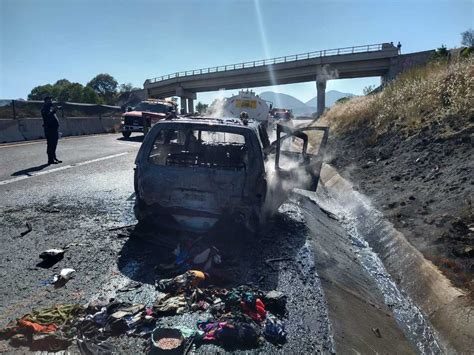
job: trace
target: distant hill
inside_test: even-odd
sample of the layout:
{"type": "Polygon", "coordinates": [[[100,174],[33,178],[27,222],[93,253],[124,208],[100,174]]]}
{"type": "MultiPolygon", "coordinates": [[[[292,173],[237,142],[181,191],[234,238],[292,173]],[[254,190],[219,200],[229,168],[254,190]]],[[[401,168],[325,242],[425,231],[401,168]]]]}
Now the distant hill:
{"type": "MultiPolygon", "coordinates": [[[[292,110],[295,116],[311,115],[313,113],[317,111],[316,104],[316,97],[312,99],[305,103],[294,97],[286,94],[269,91],[266,91],[259,94],[259,95],[263,100],[270,101],[273,105],[275,107],[287,108],[292,110]]],[[[356,95],[348,93],[343,93],[335,90],[331,90],[326,93],[326,107],[330,107],[339,99],[343,97],[352,97],[356,95]]]]}
{"type": "MultiPolygon", "coordinates": [[[[331,107],[338,100],[344,97],[353,97],[357,95],[355,95],[350,93],[346,93],[340,92],[336,90],[331,90],[326,92],[326,107],[331,107]]],[[[317,98],[316,96],[305,103],[307,104],[305,105],[317,107],[317,98]]]]}
{"type": "Polygon", "coordinates": [[[304,107],[308,106],[305,103],[290,95],[269,91],[262,92],[262,93],[258,95],[263,99],[269,101],[271,101],[275,107],[279,105],[283,107],[288,108],[304,107]]]}
{"type": "Polygon", "coordinates": [[[10,105],[12,100],[8,100],[0,99],[0,106],[5,106],[10,105]]]}

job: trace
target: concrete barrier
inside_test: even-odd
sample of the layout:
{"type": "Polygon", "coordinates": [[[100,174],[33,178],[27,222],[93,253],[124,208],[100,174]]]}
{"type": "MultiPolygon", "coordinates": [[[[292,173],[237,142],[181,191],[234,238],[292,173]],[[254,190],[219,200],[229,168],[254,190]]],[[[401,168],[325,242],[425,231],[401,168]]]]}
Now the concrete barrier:
{"type": "MultiPolygon", "coordinates": [[[[63,118],[59,117],[60,126],[59,129],[63,136],[72,136],[118,132],[120,125],[120,118],[116,117],[108,117],[104,118],[94,117],[81,117],[63,118]]],[[[44,139],[44,131],[42,118],[24,118],[22,119],[0,119],[0,143],[4,143],[27,140],[44,139]]]]}
{"type": "Polygon", "coordinates": [[[107,133],[112,133],[119,132],[120,125],[121,121],[121,118],[113,117],[105,117],[101,119],[103,130],[107,133]]]}
{"type": "Polygon", "coordinates": [[[21,119],[18,119],[18,125],[20,133],[23,135],[24,139],[29,140],[41,139],[45,138],[43,124],[43,120],[39,118],[25,118],[21,119]]]}
{"type": "Polygon", "coordinates": [[[25,140],[24,136],[20,133],[18,125],[18,121],[13,119],[0,119],[0,143],[4,143],[25,140]]]}
{"type": "Polygon", "coordinates": [[[397,283],[417,304],[424,312],[433,326],[438,330],[441,339],[448,349],[447,353],[472,353],[472,344],[474,344],[474,317],[469,317],[474,308],[467,293],[453,286],[437,267],[428,260],[412,245],[408,241],[403,234],[384,218],[382,214],[373,208],[369,199],[353,189],[352,184],[341,176],[334,168],[329,165],[325,164],[321,172],[321,181],[327,192],[344,210],[356,224],[357,232],[362,234],[369,245],[379,256],[388,272],[393,276],[397,283]],[[456,351],[449,351],[452,347],[456,351]]]}

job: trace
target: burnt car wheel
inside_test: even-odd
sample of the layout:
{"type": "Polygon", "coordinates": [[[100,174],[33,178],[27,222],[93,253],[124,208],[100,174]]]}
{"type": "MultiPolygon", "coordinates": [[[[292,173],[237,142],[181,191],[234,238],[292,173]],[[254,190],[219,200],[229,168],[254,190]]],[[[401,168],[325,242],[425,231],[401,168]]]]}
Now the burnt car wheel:
{"type": "Polygon", "coordinates": [[[144,204],[141,199],[137,196],[136,197],[136,198],[134,206],[134,210],[135,218],[140,222],[142,222],[146,220],[147,215],[145,212],[145,208],[144,204]]]}
{"type": "Polygon", "coordinates": [[[131,136],[131,132],[129,131],[123,131],[122,133],[123,137],[128,138],[131,136]]]}

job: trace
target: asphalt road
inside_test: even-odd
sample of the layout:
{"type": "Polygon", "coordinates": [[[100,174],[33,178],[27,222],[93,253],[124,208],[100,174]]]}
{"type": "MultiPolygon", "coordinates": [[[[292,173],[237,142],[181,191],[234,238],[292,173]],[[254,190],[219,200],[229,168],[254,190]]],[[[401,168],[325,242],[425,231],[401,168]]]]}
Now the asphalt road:
{"type": "MultiPolygon", "coordinates": [[[[156,293],[154,289],[155,267],[161,261],[157,257],[160,251],[153,248],[151,244],[120,237],[121,231],[108,231],[113,227],[136,223],[132,212],[133,200],[133,175],[134,159],[140,144],[140,138],[126,141],[114,134],[64,139],[59,142],[57,153],[63,164],[46,166],[45,142],[41,141],[4,145],[0,147],[0,224],[2,248],[0,254],[1,285],[0,326],[32,310],[58,303],[78,303],[115,298],[152,304],[156,293]],[[62,247],[70,245],[63,260],[51,268],[40,268],[38,254],[45,249],[62,247]],[[76,277],[63,288],[55,289],[46,284],[53,274],[66,267],[76,269],[76,277]],[[138,293],[123,294],[116,291],[131,281],[138,281],[143,284],[138,293]],[[31,223],[32,231],[20,238],[26,222],[31,223]]],[[[237,265],[231,286],[260,282],[259,286],[265,289],[281,289],[293,300],[289,305],[290,316],[287,327],[290,337],[284,350],[310,352],[331,351],[334,347],[325,303],[319,281],[311,268],[301,269],[300,265],[311,261],[299,261],[291,265],[281,265],[281,271],[277,263],[271,268],[264,264],[264,258],[281,257],[282,253],[298,260],[306,239],[305,233],[293,234],[292,214],[283,212],[276,220],[273,227],[252,246],[238,242],[228,254],[223,250],[224,259],[237,265]],[[234,252],[240,247],[241,253],[234,252]]],[[[145,342],[118,344],[122,351],[142,351],[145,342]]],[[[196,319],[189,318],[175,321],[193,326],[196,319]]],[[[265,352],[275,352],[277,348],[266,348],[265,352]]]]}
{"type": "MultiPolygon", "coordinates": [[[[152,304],[156,295],[154,284],[156,277],[155,266],[160,263],[160,249],[152,244],[128,238],[122,231],[109,231],[114,227],[137,223],[133,215],[133,174],[134,160],[141,142],[139,138],[124,141],[120,135],[110,134],[60,139],[57,153],[63,164],[46,166],[45,141],[25,142],[0,146],[0,242],[2,246],[0,253],[0,327],[31,310],[59,303],[86,303],[91,301],[115,299],[152,304]],[[64,259],[49,269],[38,266],[40,251],[68,246],[64,259]],[[62,268],[74,268],[77,274],[65,287],[56,289],[46,282],[62,268]],[[119,289],[132,281],[137,281],[144,285],[135,291],[119,293],[119,289]],[[32,231],[21,237],[26,221],[32,225],[32,231]]],[[[264,290],[278,289],[288,295],[287,342],[281,349],[268,344],[259,350],[266,353],[316,353],[320,352],[409,353],[416,352],[418,339],[409,334],[386,303],[387,294],[364,267],[363,245],[358,246],[336,218],[332,218],[314,203],[296,199],[283,205],[272,219],[267,228],[257,239],[249,241],[236,230],[215,242],[221,249],[224,262],[234,265],[229,283],[231,287],[250,283],[264,290]],[[284,259],[269,265],[266,259],[284,259]]],[[[122,352],[143,352],[147,341],[119,339],[117,345],[122,352]]],[[[161,319],[161,325],[180,324],[193,326],[198,318],[186,316],[161,319]]],[[[324,187],[320,187],[317,198],[324,202],[324,187]]],[[[203,352],[219,350],[203,347],[203,352]]],[[[377,274],[385,271],[374,269],[377,274]]]]}

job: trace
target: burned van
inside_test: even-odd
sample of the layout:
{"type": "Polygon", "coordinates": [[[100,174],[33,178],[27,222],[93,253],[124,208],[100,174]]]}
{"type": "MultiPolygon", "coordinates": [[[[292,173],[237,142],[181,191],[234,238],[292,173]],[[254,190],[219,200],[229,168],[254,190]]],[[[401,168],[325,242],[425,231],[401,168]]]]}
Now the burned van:
{"type": "Polygon", "coordinates": [[[222,225],[237,224],[251,231],[255,231],[264,220],[266,216],[277,208],[286,198],[286,192],[295,187],[316,189],[321,163],[322,149],[315,157],[307,153],[308,141],[305,130],[322,129],[325,143],[327,139],[327,128],[316,127],[294,130],[280,126],[277,127],[277,140],[271,145],[267,135],[260,122],[250,122],[245,124],[237,120],[231,120],[198,118],[181,118],[159,121],[145,138],[137,156],[134,182],[136,195],[135,214],[139,221],[148,220],[179,229],[197,232],[203,232],[222,225]],[[297,147],[295,151],[282,150],[286,139],[295,140],[301,139],[300,145],[293,140],[290,145],[297,147]]]}

